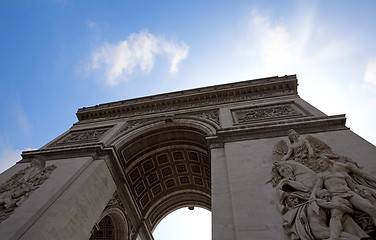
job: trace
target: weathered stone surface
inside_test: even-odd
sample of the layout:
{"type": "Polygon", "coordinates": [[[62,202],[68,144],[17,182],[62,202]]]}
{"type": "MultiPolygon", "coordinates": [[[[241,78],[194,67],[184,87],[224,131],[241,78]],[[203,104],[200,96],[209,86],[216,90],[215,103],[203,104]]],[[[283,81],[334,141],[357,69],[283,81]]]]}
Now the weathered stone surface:
{"type": "Polygon", "coordinates": [[[284,228],[291,239],[337,239],[341,238],[356,239],[369,238],[367,234],[375,231],[376,213],[375,201],[376,191],[376,177],[362,169],[357,162],[348,157],[335,153],[326,143],[315,137],[309,135],[304,138],[290,128],[288,138],[291,144],[287,145],[283,139],[276,144],[273,151],[274,163],[272,170],[272,177],[270,181],[277,191],[279,199],[277,204],[284,220],[284,228]]]}
{"type": "Polygon", "coordinates": [[[90,236],[90,232],[93,226],[98,220],[103,210],[111,198],[116,188],[106,164],[103,160],[94,160],[86,168],[70,185],[54,202],[20,239],[88,239],[90,236]]]}
{"type": "MultiPolygon", "coordinates": [[[[18,239],[40,217],[56,200],[72,183],[92,160],[89,158],[79,158],[79,159],[47,161],[46,166],[56,165],[56,169],[51,174],[49,178],[25,200],[21,206],[19,206],[9,218],[0,223],[0,234],[6,239],[18,239]]],[[[13,168],[17,169],[21,168],[18,165],[25,167],[29,165],[29,163],[20,163],[22,164],[16,164],[13,168]]]]}
{"type": "Polygon", "coordinates": [[[19,171],[10,178],[7,181],[0,185],[0,223],[5,220],[13,213],[15,209],[22,205],[23,202],[28,199],[30,195],[44,183],[49,177],[51,173],[56,167],[56,165],[52,165],[46,166],[45,160],[41,157],[35,158],[31,161],[30,165],[19,171]]]}
{"type": "MultiPolygon", "coordinates": [[[[281,212],[280,198],[272,184],[264,184],[271,179],[271,170],[275,163],[285,156],[284,162],[299,160],[303,164],[310,158],[287,153],[289,148],[287,133],[289,129],[294,129],[301,134],[301,139],[311,138],[332,153],[350,158],[371,175],[376,175],[376,148],[349,130],[345,125],[346,119],[344,115],[328,116],[297,96],[297,80],[295,75],[281,77],[275,77],[209,87],[116,102],[79,109],[77,113],[79,121],[66,132],[40,149],[23,153],[24,159],[9,170],[0,175],[0,183],[4,183],[19,171],[28,166],[27,158],[44,155],[48,164],[57,166],[46,181],[37,189],[5,220],[0,225],[0,235],[6,239],[89,239],[92,230],[100,230],[99,222],[103,219],[111,219],[116,236],[131,239],[152,239],[152,231],[167,214],[181,207],[199,206],[212,211],[213,239],[280,239],[285,240],[290,239],[290,232],[286,233],[283,225],[289,218],[281,212]],[[115,190],[117,205],[113,204],[115,190]]],[[[307,187],[301,184],[299,189],[305,193],[307,187]]],[[[281,179],[273,179],[276,187],[281,179]]],[[[319,168],[312,170],[315,177],[319,168]]],[[[294,204],[295,198],[288,199],[294,204]]]]}

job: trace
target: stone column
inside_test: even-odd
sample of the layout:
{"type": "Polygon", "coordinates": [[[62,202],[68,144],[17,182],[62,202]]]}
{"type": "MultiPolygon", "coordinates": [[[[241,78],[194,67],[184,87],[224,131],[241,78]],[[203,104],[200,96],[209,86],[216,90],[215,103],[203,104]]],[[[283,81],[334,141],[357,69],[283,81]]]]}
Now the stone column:
{"type": "Polygon", "coordinates": [[[232,205],[231,193],[229,183],[229,179],[227,166],[224,148],[216,148],[211,150],[212,193],[212,235],[213,233],[212,239],[231,240],[236,239],[236,235],[235,231],[233,210],[232,205]]]}

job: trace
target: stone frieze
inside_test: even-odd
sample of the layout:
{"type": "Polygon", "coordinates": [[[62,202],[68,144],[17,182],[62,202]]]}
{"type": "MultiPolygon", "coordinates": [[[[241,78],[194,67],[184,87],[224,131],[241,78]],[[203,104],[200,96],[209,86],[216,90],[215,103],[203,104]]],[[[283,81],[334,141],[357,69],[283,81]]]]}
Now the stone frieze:
{"type": "Polygon", "coordinates": [[[236,109],[232,111],[233,120],[235,124],[244,124],[257,122],[264,121],[276,120],[287,119],[295,117],[300,117],[308,114],[302,110],[296,103],[292,102],[288,102],[288,103],[268,105],[264,106],[255,106],[247,108],[241,109],[236,109]]]}
{"type": "Polygon", "coordinates": [[[228,96],[216,97],[213,99],[194,99],[189,101],[185,101],[177,102],[177,104],[156,104],[143,105],[140,111],[136,106],[126,107],[112,111],[108,110],[100,114],[96,114],[89,112],[80,114],[79,117],[80,121],[92,119],[100,120],[113,119],[136,116],[173,111],[192,108],[197,108],[205,106],[223,104],[242,101],[265,98],[270,97],[274,97],[287,95],[296,93],[292,90],[285,90],[287,91],[282,91],[262,93],[257,93],[257,92],[247,95],[243,95],[234,97],[228,96]]]}
{"type": "Polygon", "coordinates": [[[53,144],[53,146],[60,145],[72,144],[77,143],[82,143],[99,141],[101,138],[112,126],[107,126],[109,127],[95,128],[97,129],[79,130],[70,132],[66,135],[53,144]]]}

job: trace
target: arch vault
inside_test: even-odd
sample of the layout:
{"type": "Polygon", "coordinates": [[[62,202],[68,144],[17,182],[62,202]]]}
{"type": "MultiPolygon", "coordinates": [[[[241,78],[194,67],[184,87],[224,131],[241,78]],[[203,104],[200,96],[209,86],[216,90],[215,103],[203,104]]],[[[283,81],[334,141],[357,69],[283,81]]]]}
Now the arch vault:
{"type": "Polygon", "coordinates": [[[153,239],[152,232],[160,221],[171,212],[182,207],[202,207],[212,212],[212,239],[276,239],[289,239],[282,226],[282,218],[275,204],[277,200],[273,186],[265,184],[270,178],[273,161],[273,147],[282,139],[286,139],[288,130],[294,129],[304,136],[308,134],[323,141],[336,151],[354,160],[371,171],[376,171],[376,166],[371,157],[376,155],[376,148],[346,128],[344,115],[328,116],[301,99],[297,93],[297,79],[295,75],[265,78],[114,102],[79,109],[77,113],[78,122],[64,133],[40,149],[23,152],[21,161],[0,175],[2,206],[0,222],[0,235],[5,239],[153,239]]]}

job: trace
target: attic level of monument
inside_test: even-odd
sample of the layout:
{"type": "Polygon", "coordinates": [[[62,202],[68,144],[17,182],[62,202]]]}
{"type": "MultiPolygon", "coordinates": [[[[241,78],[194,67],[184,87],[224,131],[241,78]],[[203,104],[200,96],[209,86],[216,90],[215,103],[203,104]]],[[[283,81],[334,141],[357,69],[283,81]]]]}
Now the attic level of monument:
{"type": "Polygon", "coordinates": [[[282,77],[272,77],[245,81],[233,83],[182,91],[151,96],[97,105],[92,107],[86,107],[79,109],[76,114],[79,120],[99,119],[109,117],[115,118],[120,117],[126,117],[138,115],[152,114],[158,112],[174,111],[194,107],[212,106],[217,104],[230,103],[247,100],[289,95],[293,94],[297,94],[297,80],[296,75],[287,75],[282,77]]]}

